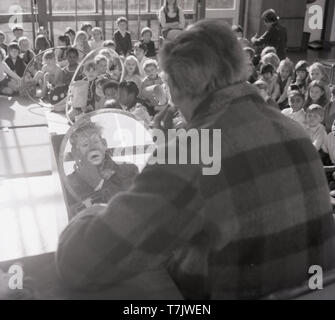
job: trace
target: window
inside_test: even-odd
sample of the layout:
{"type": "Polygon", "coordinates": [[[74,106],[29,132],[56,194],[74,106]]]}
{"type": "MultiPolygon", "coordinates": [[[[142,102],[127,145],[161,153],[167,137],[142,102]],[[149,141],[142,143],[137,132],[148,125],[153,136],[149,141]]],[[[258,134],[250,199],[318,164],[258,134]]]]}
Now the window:
{"type": "Polygon", "coordinates": [[[77,3],[77,12],[80,13],[95,12],[96,8],[95,7],[95,1],[85,1],[65,0],[52,0],[52,10],[53,12],[62,13],[75,13],[76,11],[76,1],[77,3]]]}
{"type": "Polygon", "coordinates": [[[31,1],[29,0],[1,0],[0,3],[0,14],[10,14],[16,9],[14,8],[18,6],[22,8],[22,13],[31,13],[31,1]]]}
{"type": "Polygon", "coordinates": [[[235,7],[235,0],[207,0],[206,3],[207,10],[208,9],[234,9],[235,7]]]}

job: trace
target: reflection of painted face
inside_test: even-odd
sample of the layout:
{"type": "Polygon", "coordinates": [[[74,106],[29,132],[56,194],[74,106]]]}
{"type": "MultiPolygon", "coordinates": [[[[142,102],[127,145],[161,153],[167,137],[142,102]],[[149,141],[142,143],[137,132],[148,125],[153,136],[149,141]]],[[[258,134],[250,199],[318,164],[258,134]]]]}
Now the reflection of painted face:
{"type": "Polygon", "coordinates": [[[97,68],[98,74],[105,74],[107,73],[107,69],[108,65],[107,66],[107,61],[103,60],[102,60],[97,64],[97,68]]]}
{"type": "Polygon", "coordinates": [[[106,88],[105,91],[104,95],[106,100],[112,100],[112,99],[116,100],[117,98],[118,93],[117,89],[113,88],[106,88]]]}
{"type": "Polygon", "coordinates": [[[119,95],[118,99],[121,105],[128,107],[131,106],[135,98],[133,94],[129,94],[127,90],[125,89],[120,89],[118,95],[119,95]]]}
{"type": "Polygon", "coordinates": [[[282,80],[286,80],[289,76],[290,74],[290,70],[288,68],[284,67],[282,68],[281,68],[280,72],[280,76],[282,80]]]}
{"type": "Polygon", "coordinates": [[[144,42],[147,43],[151,41],[151,32],[145,32],[142,37],[143,37],[144,42]]]}
{"type": "Polygon", "coordinates": [[[299,111],[303,106],[304,101],[302,97],[298,96],[291,96],[293,97],[289,97],[289,105],[293,110],[295,112],[299,111]]]}
{"type": "Polygon", "coordinates": [[[156,79],[157,77],[158,71],[156,67],[151,65],[150,65],[146,67],[145,70],[146,75],[151,79],[156,79]]]}
{"type": "Polygon", "coordinates": [[[314,69],[310,70],[310,77],[312,81],[317,80],[322,80],[323,75],[322,75],[321,71],[317,68],[312,68],[314,69]]]}
{"type": "Polygon", "coordinates": [[[310,89],[310,98],[311,98],[313,102],[317,102],[322,96],[323,94],[322,90],[318,87],[315,86],[310,89]]]}
{"type": "Polygon", "coordinates": [[[68,59],[69,66],[73,66],[77,64],[78,62],[78,58],[79,58],[77,54],[73,52],[69,52],[67,56],[67,61],[68,59]]]}
{"type": "Polygon", "coordinates": [[[306,121],[309,127],[314,127],[321,123],[322,119],[320,115],[318,113],[314,112],[308,112],[306,115],[306,121]]]}
{"type": "Polygon", "coordinates": [[[85,76],[86,76],[88,81],[94,81],[97,77],[98,75],[97,70],[96,70],[92,68],[88,69],[90,70],[85,70],[85,76]]]}
{"type": "Polygon", "coordinates": [[[125,67],[128,73],[128,75],[132,75],[135,71],[136,67],[136,62],[132,60],[128,60],[125,65],[125,67]]]}
{"type": "Polygon", "coordinates": [[[95,166],[98,166],[102,164],[104,160],[106,151],[107,149],[106,142],[98,133],[94,132],[88,132],[78,138],[77,145],[77,149],[79,152],[79,156],[81,160],[86,161],[95,166]]]}

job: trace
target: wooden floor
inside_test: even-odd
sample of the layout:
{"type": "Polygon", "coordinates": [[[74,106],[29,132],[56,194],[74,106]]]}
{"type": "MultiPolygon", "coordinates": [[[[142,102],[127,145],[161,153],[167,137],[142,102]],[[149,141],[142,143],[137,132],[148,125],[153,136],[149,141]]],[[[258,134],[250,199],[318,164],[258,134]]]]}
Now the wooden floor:
{"type": "Polygon", "coordinates": [[[48,122],[43,108],[36,104],[32,104],[29,100],[20,97],[14,98],[0,97],[0,261],[12,259],[55,251],[59,235],[68,222],[67,213],[50,141],[48,122]]]}

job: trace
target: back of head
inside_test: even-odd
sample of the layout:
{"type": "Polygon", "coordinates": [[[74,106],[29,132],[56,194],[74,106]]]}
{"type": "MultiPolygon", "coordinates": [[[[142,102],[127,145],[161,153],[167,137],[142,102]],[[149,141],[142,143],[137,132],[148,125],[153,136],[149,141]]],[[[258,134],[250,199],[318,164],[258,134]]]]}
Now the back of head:
{"type": "Polygon", "coordinates": [[[266,10],[262,15],[262,19],[266,22],[269,23],[273,23],[278,21],[279,19],[279,18],[274,9],[270,9],[266,10]]]}
{"type": "Polygon", "coordinates": [[[176,88],[183,88],[183,94],[193,97],[205,97],[214,92],[230,85],[247,80],[247,65],[245,53],[230,26],[220,20],[202,20],[194,25],[190,28],[182,33],[174,40],[165,44],[160,54],[160,59],[163,70],[168,74],[169,78],[176,88]]]}

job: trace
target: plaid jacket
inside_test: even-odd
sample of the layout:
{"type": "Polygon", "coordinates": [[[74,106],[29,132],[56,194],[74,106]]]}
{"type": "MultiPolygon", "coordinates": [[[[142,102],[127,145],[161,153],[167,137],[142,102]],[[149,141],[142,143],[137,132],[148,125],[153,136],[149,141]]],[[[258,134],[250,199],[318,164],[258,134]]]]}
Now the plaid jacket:
{"type": "Polygon", "coordinates": [[[216,176],[202,176],[201,165],[148,165],[127,192],[120,193],[111,200],[107,207],[99,210],[89,209],[72,221],[61,236],[57,256],[57,264],[60,275],[70,284],[79,287],[93,285],[109,284],[126,279],[138,273],[165,266],[186,298],[258,298],[281,289],[296,285],[308,279],[308,270],[311,265],[321,265],[324,271],[334,267],[334,225],[326,180],[318,154],[301,126],[267,105],[249,84],[238,84],[222,90],[200,107],[189,125],[193,128],[221,128],[221,172],[216,176]]]}

